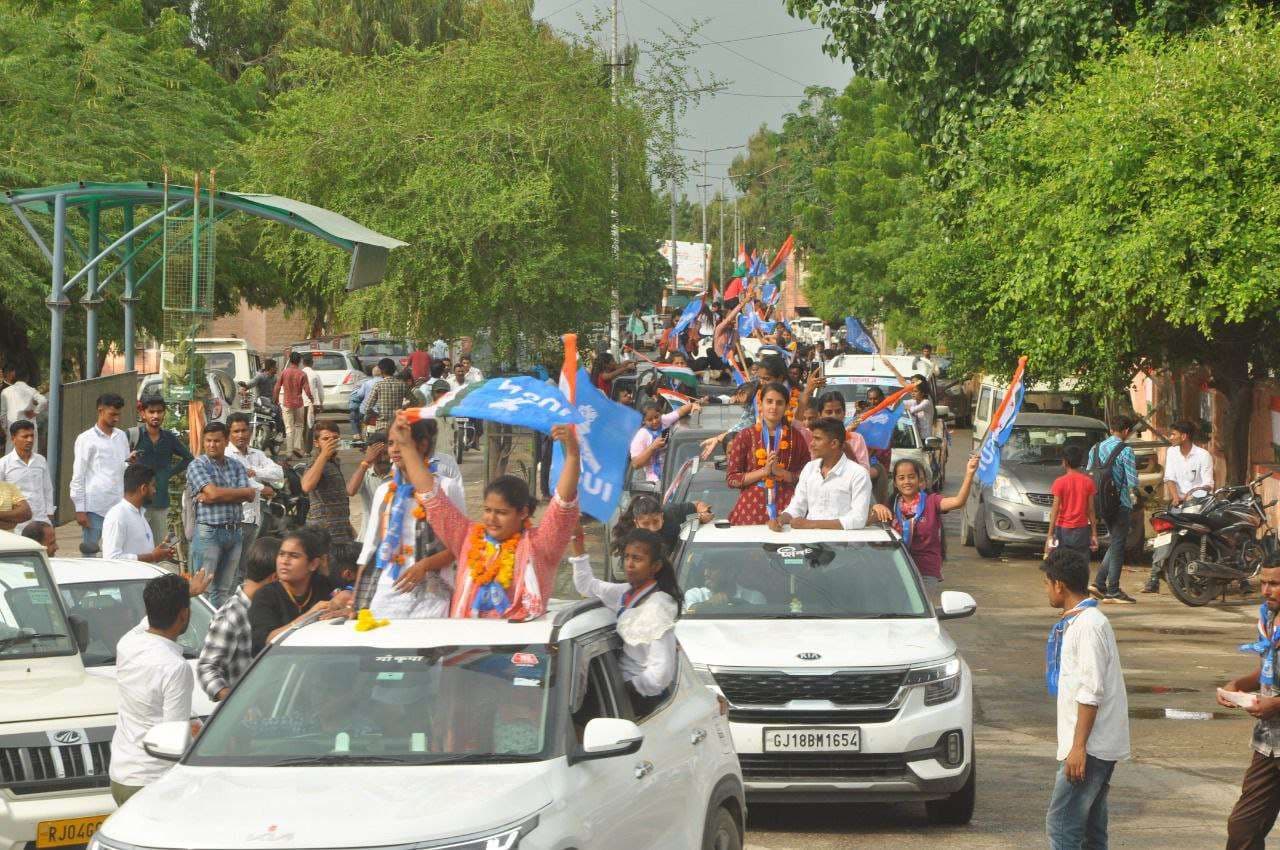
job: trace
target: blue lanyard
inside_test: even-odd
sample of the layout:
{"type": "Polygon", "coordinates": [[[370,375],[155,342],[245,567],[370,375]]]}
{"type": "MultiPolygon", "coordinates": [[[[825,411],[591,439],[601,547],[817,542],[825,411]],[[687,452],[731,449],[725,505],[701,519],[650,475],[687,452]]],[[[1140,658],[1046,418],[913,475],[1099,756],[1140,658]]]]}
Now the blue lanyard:
{"type": "Polygon", "coordinates": [[[1238,645],[1241,652],[1256,652],[1261,658],[1260,684],[1272,689],[1276,687],[1275,655],[1277,646],[1280,645],[1280,630],[1275,629],[1272,615],[1266,603],[1261,603],[1259,610],[1258,628],[1259,638],[1256,642],[1238,645]]]}
{"type": "Polygon", "coordinates": [[[1094,599],[1087,599],[1065,614],[1050,630],[1046,646],[1046,685],[1048,692],[1051,696],[1056,696],[1058,692],[1062,644],[1066,628],[1085,610],[1089,608],[1097,607],[1098,601],[1094,599]]]}
{"type": "Polygon", "coordinates": [[[638,589],[629,590],[623,595],[618,613],[618,617],[632,607],[633,608],[646,598],[651,590],[656,587],[656,582],[651,580],[648,584],[638,589]]]}
{"type": "Polygon", "coordinates": [[[901,530],[904,547],[910,548],[914,531],[918,523],[923,517],[927,499],[927,495],[922,492],[917,494],[917,506],[913,516],[909,521],[905,517],[901,509],[902,501],[901,496],[897,497],[894,502],[895,522],[901,530]]]}

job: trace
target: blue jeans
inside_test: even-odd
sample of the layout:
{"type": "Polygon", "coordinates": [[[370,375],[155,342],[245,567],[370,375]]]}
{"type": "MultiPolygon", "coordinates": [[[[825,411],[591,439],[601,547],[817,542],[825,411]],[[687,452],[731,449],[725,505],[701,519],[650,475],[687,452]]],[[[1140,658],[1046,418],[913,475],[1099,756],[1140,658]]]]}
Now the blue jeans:
{"type": "Polygon", "coordinates": [[[232,529],[215,527],[198,523],[192,543],[190,561],[193,571],[203,569],[212,575],[213,579],[207,595],[215,608],[219,608],[233,595],[236,588],[242,544],[242,535],[239,528],[232,529]]]}
{"type": "Polygon", "coordinates": [[[1051,850],[1107,850],[1108,805],[1107,798],[1115,762],[1102,760],[1087,754],[1084,781],[1072,784],[1066,777],[1061,763],[1059,767],[1046,818],[1046,828],[1051,850]]]}
{"type": "Polygon", "coordinates": [[[349,419],[352,431],[353,438],[358,439],[361,435],[361,426],[363,419],[361,415],[359,405],[351,405],[349,408],[349,419]]]}
{"type": "Polygon", "coordinates": [[[1119,589],[1119,583],[1133,509],[1121,506],[1109,526],[1110,543],[1096,577],[1095,584],[1106,593],[1116,593],[1119,589]]]}
{"type": "Polygon", "coordinates": [[[104,515],[86,511],[89,523],[87,527],[82,528],[82,541],[80,545],[80,551],[83,556],[92,557],[101,557],[100,539],[104,522],[104,515]]]}

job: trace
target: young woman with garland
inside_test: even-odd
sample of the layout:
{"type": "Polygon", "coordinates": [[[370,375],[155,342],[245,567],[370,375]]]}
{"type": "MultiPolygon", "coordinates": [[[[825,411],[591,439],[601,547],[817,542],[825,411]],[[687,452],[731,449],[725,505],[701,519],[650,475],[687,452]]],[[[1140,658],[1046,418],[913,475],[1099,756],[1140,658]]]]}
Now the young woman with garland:
{"type": "Polygon", "coordinates": [[[571,426],[557,425],[552,429],[551,438],[561,443],[565,462],[551,502],[537,527],[529,523],[537,502],[524,480],[508,474],[495,479],[484,490],[483,521],[474,523],[445,494],[411,437],[405,416],[399,416],[392,428],[391,437],[399,442],[405,475],[416,489],[415,496],[433,530],[459,564],[449,616],[463,618],[476,617],[517,619],[541,615],[553,587],[555,574],[579,518],[577,492],[580,469],[580,448],[571,426]]]}
{"type": "Polygon", "coordinates": [[[578,525],[573,537],[573,555],[569,558],[577,591],[584,597],[598,599],[617,614],[617,630],[624,643],[620,664],[624,682],[631,691],[633,706],[641,717],[657,706],[672,684],[677,670],[676,641],[674,627],[680,612],[682,595],[672,566],[666,559],[664,542],[659,534],[642,528],[633,529],[625,540],[623,565],[627,580],[618,584],[595,579],[585,547],[582,529],[578,525]]]}
{"type": "Polygon", "coordinates": [[[737,435],[729,448],[726,481],[729,487],[740,490],[739,498],[728,518],[733,525],[764,524],[784,511],[791,500],[800,471],[811,459],[807,445],[791,422],[787,414],[792,402],[791,393],[783,383],[769,383],[764,386],[758,399],[759,419],[754,427],[748,428],[737,435]]]}
{"type": "MultiPolygon", "coordinates": [[[[363,547],[357,560],[360,568],[355,581],[357,609],[368,607],[377,618],[432,618],[448,616],[455,582],[454,556],[447,550],[426,519],[425,509],[415,500],[416,490],[404,475],[402,433],[388,437],[387,451],[394,468],[393,479],[382,483],[374,493],[363,536],[363,547]]],[[[416,451],[426,457],[444,495],[460,509],[465,509],[465,493],[460,471],[452,457],[434,455],[438,426],[435,419],[415,421],[408,434],[416,451]]]]}

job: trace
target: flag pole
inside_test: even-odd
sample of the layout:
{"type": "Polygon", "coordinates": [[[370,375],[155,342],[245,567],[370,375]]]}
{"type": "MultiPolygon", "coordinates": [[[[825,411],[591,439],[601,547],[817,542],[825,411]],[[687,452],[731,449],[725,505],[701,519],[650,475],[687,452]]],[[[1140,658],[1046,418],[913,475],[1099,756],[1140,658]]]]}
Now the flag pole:
{"type": "Polygon", "coordinates": [[[978,447],[979,454],[986,444],[1003,416],[1024,373],[1027,357],[1024,355],[1019,357],[1018,364],[1010,381],[1009,386],[1002,400],[993,415],[978,447]]]}

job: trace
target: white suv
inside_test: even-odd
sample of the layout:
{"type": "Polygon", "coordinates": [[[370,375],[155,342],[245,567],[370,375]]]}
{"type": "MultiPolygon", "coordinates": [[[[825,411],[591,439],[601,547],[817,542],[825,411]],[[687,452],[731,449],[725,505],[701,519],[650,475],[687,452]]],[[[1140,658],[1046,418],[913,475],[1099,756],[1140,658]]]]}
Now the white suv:
{"type": "Polygon", "coordinates": [[[254,664],[188,750],[186,723],[163,724],[150,731],[144,744],[153,755],[182,761],[157,782],[138,793],[96,833],[91,850],[122,848],[450,848],[454,850],[534,850],[709,847],[741,850],[746,811],[741,776],[721,702],[705,688],[683,656],[669,698],[646,717],[637,716],[621,680],[614,615],[596,602],[553,603],[552,612],[530,621],[435,619],[401,620],[361,633],[348,621],[315,622],[281,636],[254,664]],[[216,805],[192,806],[193,799],[216,800],[216,805]]]}
{"type": "Polygon", "coordinates": [[[774,533],[764,526],[735,526],[719,523],[695,529],[686,525],[678,565],[687,608],[676,628],[680,642],[706,683],[729,702],[729,723],[752,801],[925,801],[932,822],[966,824],[972,816],[975,789],[972,680],[968,667],[939,621],[971,615],[977,606],[967,593],[943,592],[939,611],[930,605],[915,568],[896,533],[881,528],[850,531],[809,530],[774,533]]]}

